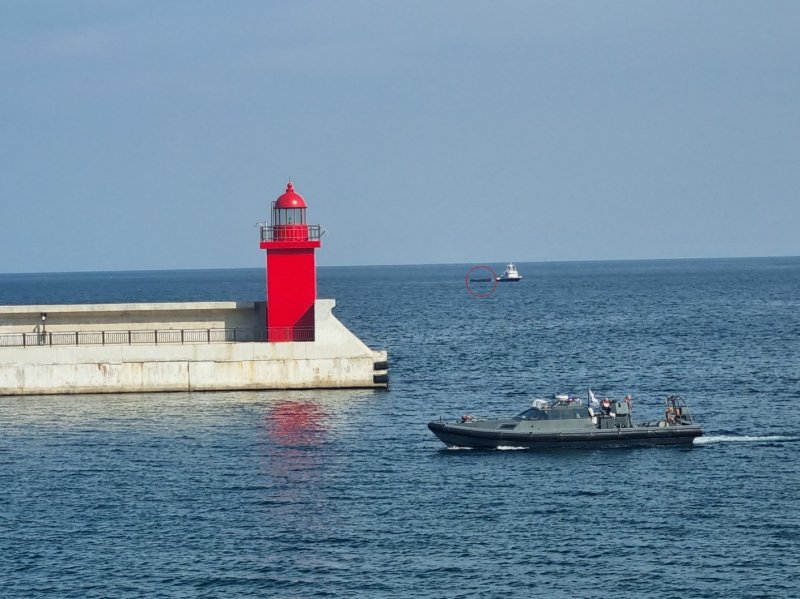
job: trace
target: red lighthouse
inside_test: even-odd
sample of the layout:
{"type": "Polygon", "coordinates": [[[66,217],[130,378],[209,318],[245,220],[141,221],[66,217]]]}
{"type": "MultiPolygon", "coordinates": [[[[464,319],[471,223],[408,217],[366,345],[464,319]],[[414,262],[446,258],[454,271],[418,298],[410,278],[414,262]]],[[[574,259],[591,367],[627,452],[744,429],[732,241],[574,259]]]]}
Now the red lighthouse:
{"type": "Polygon", "coordinates": [[[321,247],[321,226],[307,224],[305,199],[294,190],[293,184],[289,180],[285,193],[272,203],[271,224],[261,226],[261,248],[267,251],[266,263],[267,291],[267,340],[271,342],[290,341],[314,341],[314,306],[316,295],[315,249],[321,247]]]}

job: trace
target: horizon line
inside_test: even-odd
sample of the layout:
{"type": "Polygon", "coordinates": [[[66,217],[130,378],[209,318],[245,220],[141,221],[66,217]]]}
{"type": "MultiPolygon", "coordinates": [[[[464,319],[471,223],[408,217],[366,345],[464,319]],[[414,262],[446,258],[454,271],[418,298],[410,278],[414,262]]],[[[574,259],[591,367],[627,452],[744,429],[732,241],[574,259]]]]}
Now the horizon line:
{"type": "MultiPolygon", "coordinates": [[[[534,260],[510,261],[518,264],[564,264],[587,263],[643,262],[692,261],[728,260],[755,260],[800,258],[800,255],[772,255],[770,256],[726,256],[704,257],[638,258],[594,259],[552,260],[534,260]]],[[[1,272],[0,276],[7,275],[51,275],[74,274],[109,273],[201,271],[247,270],[264,268],[253,266],[228,266],[226,267],[194,267],[161,269],[155,268],[140,268],[109,270],[105,269],[97,270],[24,271],[1,272]]],[[[495,264],[507,264],[509,260],[486,260],[482,261],[413,263],[400,263],[342,264],[316,265],[317,269],[336,268],[365,268],[388,267],[439,266],[453,266],[495,264]]]]}

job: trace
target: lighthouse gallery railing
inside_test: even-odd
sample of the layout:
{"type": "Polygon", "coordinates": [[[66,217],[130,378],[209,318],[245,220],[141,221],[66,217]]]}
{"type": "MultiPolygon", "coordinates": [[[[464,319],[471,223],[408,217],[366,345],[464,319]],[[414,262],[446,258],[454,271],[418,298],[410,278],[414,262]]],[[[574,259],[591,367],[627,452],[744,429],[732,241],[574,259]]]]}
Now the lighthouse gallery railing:
{"type": "Polygon", "coordinates": [[[264,342],[268,340],[293,341],[314,341],[314,327],[270,327],[269,329],[259,328],[227,328],[181,329],[119,330],[95,331],[65,331],[18,333],[10,333],[0,334],[0,347],[27,347],[93,345],[175,344],[233,343],[240,342],[264,342]]]}
{"type": "Polygon", "coordinates": [[[284,241],[319,241],[324,233],[321,225],[307,225],[303,224],[297,225],[281,225],[273,226],[261,224],[261,242],[284,241]]]}

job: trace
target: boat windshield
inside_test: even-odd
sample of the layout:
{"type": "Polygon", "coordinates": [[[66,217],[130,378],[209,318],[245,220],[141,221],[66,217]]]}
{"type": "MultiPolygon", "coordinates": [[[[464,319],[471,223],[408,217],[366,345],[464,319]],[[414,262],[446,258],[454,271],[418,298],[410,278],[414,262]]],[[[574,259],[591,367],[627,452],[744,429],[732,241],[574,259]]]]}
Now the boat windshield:
{"type": "Polygon", "coordinates": [[[587,418],[588,414],[585,407],[576,407],[564,408],[553,410],[544,410],[533,407],[517,415],[514,419],[519,420],[559,420],[572,419],[587,418]]]}

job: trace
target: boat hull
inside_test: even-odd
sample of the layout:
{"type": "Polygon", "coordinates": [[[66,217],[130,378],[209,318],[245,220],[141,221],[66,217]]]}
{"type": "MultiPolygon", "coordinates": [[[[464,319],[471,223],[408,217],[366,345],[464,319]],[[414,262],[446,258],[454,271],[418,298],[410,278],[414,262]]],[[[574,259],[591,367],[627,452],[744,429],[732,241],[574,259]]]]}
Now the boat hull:
{"type": "Polygon", "coordinates": [[[663,445],[691,445],[694,438],[702,436],[702,429],[698,426],[691,425],[660,427],[639,427],[573,432],[553,433],[541,433],[533,432],[517,433],[506,431],[483,429],[442,422],[430,422],[427,427],[445,444],[452,447],[481,448],[491,449],[501,447],[519,447],[531,449],[613,447],[645,447],[663,445]]]}

